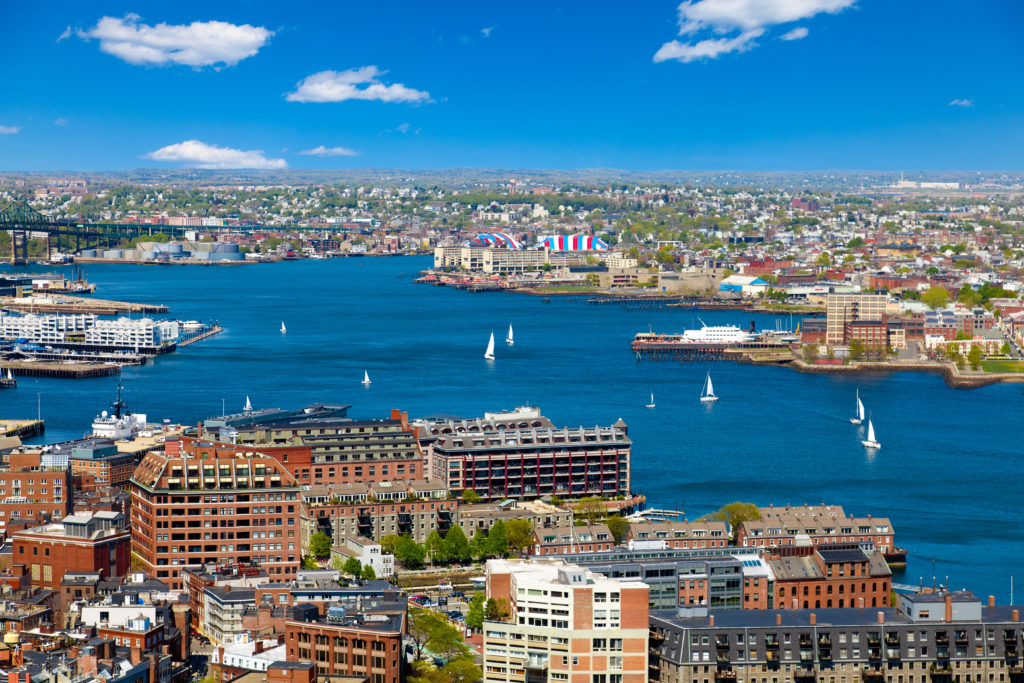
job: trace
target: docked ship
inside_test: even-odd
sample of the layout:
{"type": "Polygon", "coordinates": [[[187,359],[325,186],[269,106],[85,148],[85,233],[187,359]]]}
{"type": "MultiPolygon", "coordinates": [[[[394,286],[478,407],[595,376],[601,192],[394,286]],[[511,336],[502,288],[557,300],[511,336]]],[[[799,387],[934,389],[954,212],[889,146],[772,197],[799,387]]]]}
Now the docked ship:
{"type": "Polygon", "coordinates": [[[735,325],[728,325],[708,326],[701,321],[702,328],[684,330],[681,334],[639,333],[635,336],[633,343],[634,350],[638,351],[646,345],[650,344],[665,345],[685,345],[726,347],[758,341],[758,336],[753,330],[753,323],[749,332],[735,325]]]}
{"type": "Polygon", "coordinates": [[[133,437],[146,427],[146,414],[134,414],[129,411],[121,396],[123,387],[119,382],[117,400],[112,403],[110,412],[102,411],[100,415],[96,417],[92,424],[92,436],[105,439],[118,440],[133,437]]]}

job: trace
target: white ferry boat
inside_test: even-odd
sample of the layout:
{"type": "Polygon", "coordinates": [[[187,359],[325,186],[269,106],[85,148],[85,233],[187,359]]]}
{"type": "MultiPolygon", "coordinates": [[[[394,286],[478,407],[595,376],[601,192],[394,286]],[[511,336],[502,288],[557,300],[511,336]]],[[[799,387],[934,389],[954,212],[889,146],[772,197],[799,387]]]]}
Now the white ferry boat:
{"type": "Polygon", "coordinates": [[[735,325],[708,326],[701,321],[702,327],[698,329],[684,331],[681,336],[681,342],[686,343],[713,343],[734,344],[750,342],[757,340],[757,335],[746,331],[735,325]]]}

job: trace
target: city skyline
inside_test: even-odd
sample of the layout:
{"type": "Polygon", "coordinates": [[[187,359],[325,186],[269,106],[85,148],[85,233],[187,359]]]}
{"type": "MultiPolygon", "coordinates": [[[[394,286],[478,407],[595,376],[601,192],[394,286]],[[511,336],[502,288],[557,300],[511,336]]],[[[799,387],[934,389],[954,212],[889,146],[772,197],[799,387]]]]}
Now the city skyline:
{"type": "Polygon", "coordinates": [[[167,168],[448,168],[452,167],[795,170],[856,168],[1013,169],[1024,150],[1024,98],[1013,83],[1023,64],[1012,33],[1024,11],[1001,1],[965,11],[951,1],[913,7],[861,0],[695,0],[644,4],[625,12],[605,6],[519,4],[514,9],[473,6],[437,9],[412,6],[319,8],[315,16],[267,3],[231,3],[213,10],[194,2],[175,6],[56,3],[44,13],[31,6],[6,6],[0,16],[20,30],[0,47],[0,58],[13,65],[0,111],[0,156],[4,170],[167,168]]]}

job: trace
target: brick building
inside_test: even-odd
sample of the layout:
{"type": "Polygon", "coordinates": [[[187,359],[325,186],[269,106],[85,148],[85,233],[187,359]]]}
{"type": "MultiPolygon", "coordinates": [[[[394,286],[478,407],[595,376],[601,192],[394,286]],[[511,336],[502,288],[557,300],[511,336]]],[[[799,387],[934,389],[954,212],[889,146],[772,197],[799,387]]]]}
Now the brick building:
{"type": "Polygon", "coordinates": [[[102,578],[120,577],[127,573],[130,563],[131,535],[124,522],[124,515],[116,512],[100,512],[66,516],[61,522],[26,529],[12,534],[13,564],[23,566],[30,576],[33,586],[60,590],[65,573],[96,572],[102,578]]]}
{"type": "Polygon", "coordinates": [[[534,545],[531,553],[537,556],[580,554],[611,550],[616,544],[607,524],[594,524],[579,526],[570,524],[566,526],[534,529],[534,545]]]}
{"type": "Polygon", "coordinates": [[[365,676],[372,683],[400,683],[404,678],[403,634],[405,630],[405,611],[403,603],[401,609],[384,613],[348,613],[342,608],[329,608],[326,615],[315,620],[286,622],[286,643],[288,662],[313,662],[319,675],[365,676]]]}
{"type": "Polygon", "coordinates": [[[5,456],[5,465],[0,468],[0,529],[5,536],[8,529],[34,525],[53,519],[62,518],[71,512],[72,497],[71,476],[66,459],[49,457],[38,452],[12,453],[5,456]]]}
{"type": "Polygon", "coordinates": [[[791,548],[768,561],[774,574],[775,607],[779,609],[808,609],[854,607],[889,607],[891,580],[891,573],[880,551],[867,553],[859,548],[829,549],[824,546],[814,547],[791,548]]]}
{"type": "Polygon", "coordinates": [[[693,522],[668,520],[655,522],[647,521],[631,524],[626,536],[627,540],[651,541],[656,540],[664,541],[666,548],[726,548],[729,538],[728,527],[724,521],[699,521],[693,522]]]}
{"type": "Polygon", "coordinates": [[[895,549],[893,528],[888,518],[867,516],[862,518],[848,516],[841,506],[824,505],[814,506],[788,506],[782,507],[759,507],[761,519],[741,522],[736,534],[738,546],[772,549],[795,546],[799,535],[808,537],[812,545],[856,544],[869,543],[882,552],[890,552],[895,549]]]}
{"type": "Polygon", "coordinates": [[[209,457],[169,456],[162,453],[147,453],[131,479],[132,511],[132,547],[147,573],[167,582],[175,591],[183,586],[180,572],[184,569],[198,570],[207,565],[259,565],[275,580],[292,577],[300,566],[301,550],[299,485],[282,464],[273,458],[256,454],[245,454],[228,457],[213,454],[209,457]]]}
{"type": "Polygon", "coordinates": [[[887,312],[887,296],[875,294],[829,294],[826,299],[826,314],[827,320],[826,343],[831,346],[846,343],[847,323],[858,321],[881,321],[887,312]]]}

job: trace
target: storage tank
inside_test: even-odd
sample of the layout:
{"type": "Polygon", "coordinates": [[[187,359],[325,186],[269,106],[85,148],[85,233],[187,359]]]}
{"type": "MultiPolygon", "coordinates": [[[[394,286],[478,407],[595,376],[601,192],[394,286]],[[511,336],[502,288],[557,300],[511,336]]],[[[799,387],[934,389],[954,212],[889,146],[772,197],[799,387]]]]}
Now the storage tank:
{"type": "Polygon", "coordinates": [[[141,251],[140,256],[141,260],[155,260],[156,256],[156,251],[141,251]]]}
{"type": "Polygon", "coordinates": [[[102,257],[106,259],[121,259],[123,256],[123,250],[119,249],[109,249],[102,252],[102,257]]]}
{"type": "Polygon", "coordinates": [[[211,260],[218,261],[244,261],[245,259],[244,255],[240,253],[215,253],[210,256],[211,260]]]}
{"type": "Polygon", "coordinates": [[[172,254],[179,254],[183,252],[183,248],[182,244],[178,243],[169,243],[165,245],[165,251],[172,254]]]}
{"type": "Polygon", "coordinates": [[[80,251],[79,255],[85,258],[96,258],[98,254],[98,250],[94,249],[86,249],[80,251]]]}

